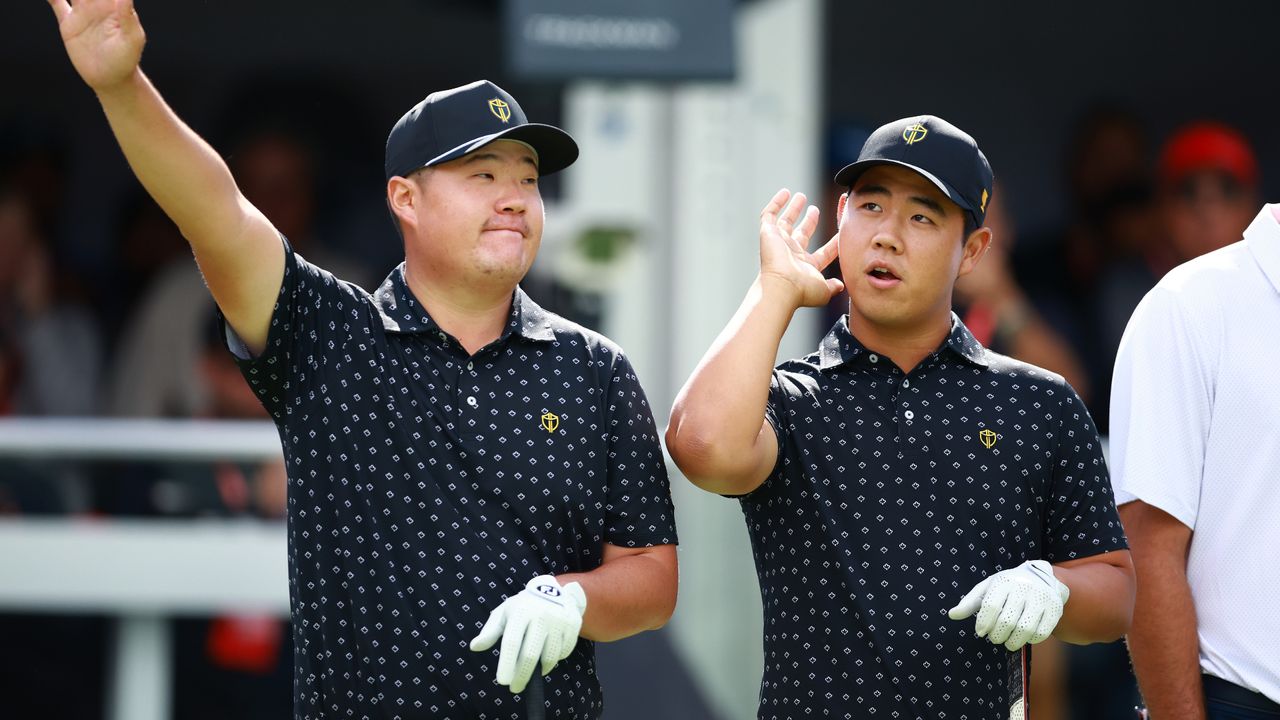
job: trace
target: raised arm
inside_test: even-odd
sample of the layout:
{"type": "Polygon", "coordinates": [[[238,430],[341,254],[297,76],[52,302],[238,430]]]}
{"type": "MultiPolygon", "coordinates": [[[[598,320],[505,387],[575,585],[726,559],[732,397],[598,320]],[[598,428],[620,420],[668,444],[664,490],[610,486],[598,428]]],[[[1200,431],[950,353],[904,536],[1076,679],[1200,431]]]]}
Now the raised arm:
{"type": "Polygon", "coordinates": [[[823,305],[843,287],[841,281],[822,277],[822,270],[838,256],[837,238],[833,238],[811,254],[806,249],[819,220],[816,207],[805,208],[805,196],[781,189],[762,211],[760,231],[760,273],[734,316],[712,345],[676,398],[666,436],[668,451],[688,479],[709,492],[732,495],[749,493],[764,481],[776,462],[778,447],[774,433],[765,418],[771,374],[781,338],[797,308],[823,305]]]}
{"type": "Polygon", "coordinates": [[[213,296],[230,324],[256,354],[265,346],[270,318],[283,277],[284,253],[279,236],[268,220],[242,196],[222,158],[174,114],[139,68],[145,36],[131,0],[78,0],[72,5],[66,0],[50,0],[68,55],[78,73],[96,94],[116,138],[137,178],[188,239],[213,296]]]}

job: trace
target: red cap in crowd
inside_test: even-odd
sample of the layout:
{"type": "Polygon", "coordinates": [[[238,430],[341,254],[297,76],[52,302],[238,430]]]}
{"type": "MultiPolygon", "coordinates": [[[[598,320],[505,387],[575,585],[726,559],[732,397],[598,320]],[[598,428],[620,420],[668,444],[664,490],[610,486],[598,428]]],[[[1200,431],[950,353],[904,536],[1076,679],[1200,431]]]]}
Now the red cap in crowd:
{"type": "Polygon", "coordinates": [[[1221,171],[1227,173],[1243,186],[1252,187],[1258,183],[1258,165],[1250,144],[1240,132],[1224,124],[1211,122],[1199,122],[1184,127],[1175,133],[1163,147],[1159,165],[1161,180],[1169,184],[1176,184],[1191,174],[1200,171],[1221,171]]]}

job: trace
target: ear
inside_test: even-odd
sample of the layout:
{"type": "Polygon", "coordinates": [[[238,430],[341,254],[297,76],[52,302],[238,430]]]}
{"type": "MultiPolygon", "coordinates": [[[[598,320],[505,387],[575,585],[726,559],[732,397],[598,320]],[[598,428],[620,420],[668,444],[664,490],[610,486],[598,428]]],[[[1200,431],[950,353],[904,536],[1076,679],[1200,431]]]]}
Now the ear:
{"type": "Polygon", "coordinates": [[[962,250],[962,255],[957,277],[964,276],[972,271],[989,249],[992,239],[992,231],[985,226],[974,231],[965,239],[962,250]]]}
{"type": "Polygon", "coordinates": [[[847,192],[841,194],[838,201],[836,218],[837,226],[837,230],[839,230],[843,222],[845,209],[848,203],[849,193],[847,192]]]}
{"type": "Polygon", "coordinates": [[[419,187],[411,180],[400,176],[396,176],[387,181],[386,191],[388,206],[393,215],[400,220],[401,224],[416,227],[417,222],[416,209],[419,187]]]}

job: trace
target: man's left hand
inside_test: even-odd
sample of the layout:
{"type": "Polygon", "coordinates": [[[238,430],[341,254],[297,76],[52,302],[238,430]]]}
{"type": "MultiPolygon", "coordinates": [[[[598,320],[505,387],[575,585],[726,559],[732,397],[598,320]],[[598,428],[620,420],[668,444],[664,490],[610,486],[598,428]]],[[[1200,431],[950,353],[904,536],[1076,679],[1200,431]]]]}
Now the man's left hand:
{"type": "Polygon", "coordinates": [[[513,693],[522,693],[540,659],[544,676],[558,663],[570,655],[576,644],[587,602],[585,593],[576,581],[563,586],[551,575],[541,575],[528,582],[523,591],[509,597],[493,611],[479,633],[469,644],[472,651],[486,651],[502,638],[495,680],[500,684],[508,685],[513,693]]]}
{"type": "Polygon", "coordinates": [[[1070,593],[1069,588],[1055,577],[1051,565],[1043,560],[1030,560],[1017,567],[997,573],[985,579],[968,592],[949,613],[950,619],[959,620],[977,614],[975,630],[979,637],[986,637],[994,644],[1004,644],[1009,651],[1016,651],[1024,645],[1042,642],[1050,635],[1060,619],[1070,593]]]}

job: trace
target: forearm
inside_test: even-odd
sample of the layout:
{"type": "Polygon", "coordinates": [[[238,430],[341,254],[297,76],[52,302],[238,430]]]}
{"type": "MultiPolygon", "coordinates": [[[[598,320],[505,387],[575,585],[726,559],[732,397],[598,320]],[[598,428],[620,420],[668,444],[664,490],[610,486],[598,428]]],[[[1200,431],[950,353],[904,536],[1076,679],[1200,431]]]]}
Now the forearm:
{"type": "Polygon", "coordinates": [[[1092,561],[1069,565],[1055,565],[1053,569],[1056,577],[1070,589],[1070,597],[1064,608],[1062,617],[1052,634],[1063,641],[1075,644],[1087,644],[1097,642],[1109,642],[1120,638],[1129,630],[1133,615],[1135,582],[1127,553],[1109,553],[1117,558],[1114,562],[1092,561]],[[1123,557],[1123,565],[1118,564],[1123,557]]]}
{"type": "Polygon", "coordinates": [[[634,554],[610,560],[590,572],[557,575],[559,583],[579,582],[587,597],[587,607],[579,635],[591,640],[609,642],[663,626],[674,611],[678,585],[678,572],[675,566],[675,550],[673,546],[660,546],[651,554],[634,554]]]}
{"type": "Polygon", "coordinates": [[[796,309],[794,299],[788,295],[785,283],[763,277],[756,279],[736,313],[712,345],[678,395],[674,405],[666,437],[669,450],[681,469],[695,482],[734,475],[756,464],[757,443],[764,421],[771,375],[781,339],[796,309]]]}
{"type": "Polygon", "coordinates": [[[225,242],[233,241],[248,209],[226,164],[219,155],[172,111],[140,69],[136,69],[127,79],[107,89],[97,90],[97,96],[119,145],[138,180],[199,252],[215,237],[225,242]]]}
{"type": "Polygon", "coordinates": [[[1203,720],[1205,713],[1194,602],[1186,575],[1186,562],[1192,532],[1189,527],[1157,508],[1139,500],[1120,506],[1119,512],[1131,545],[1135,567],[1139,579],[1134,622],[1128,636],[1129,649],[1141,692],[1154,720],[1178,719],[1203,720]]]}

